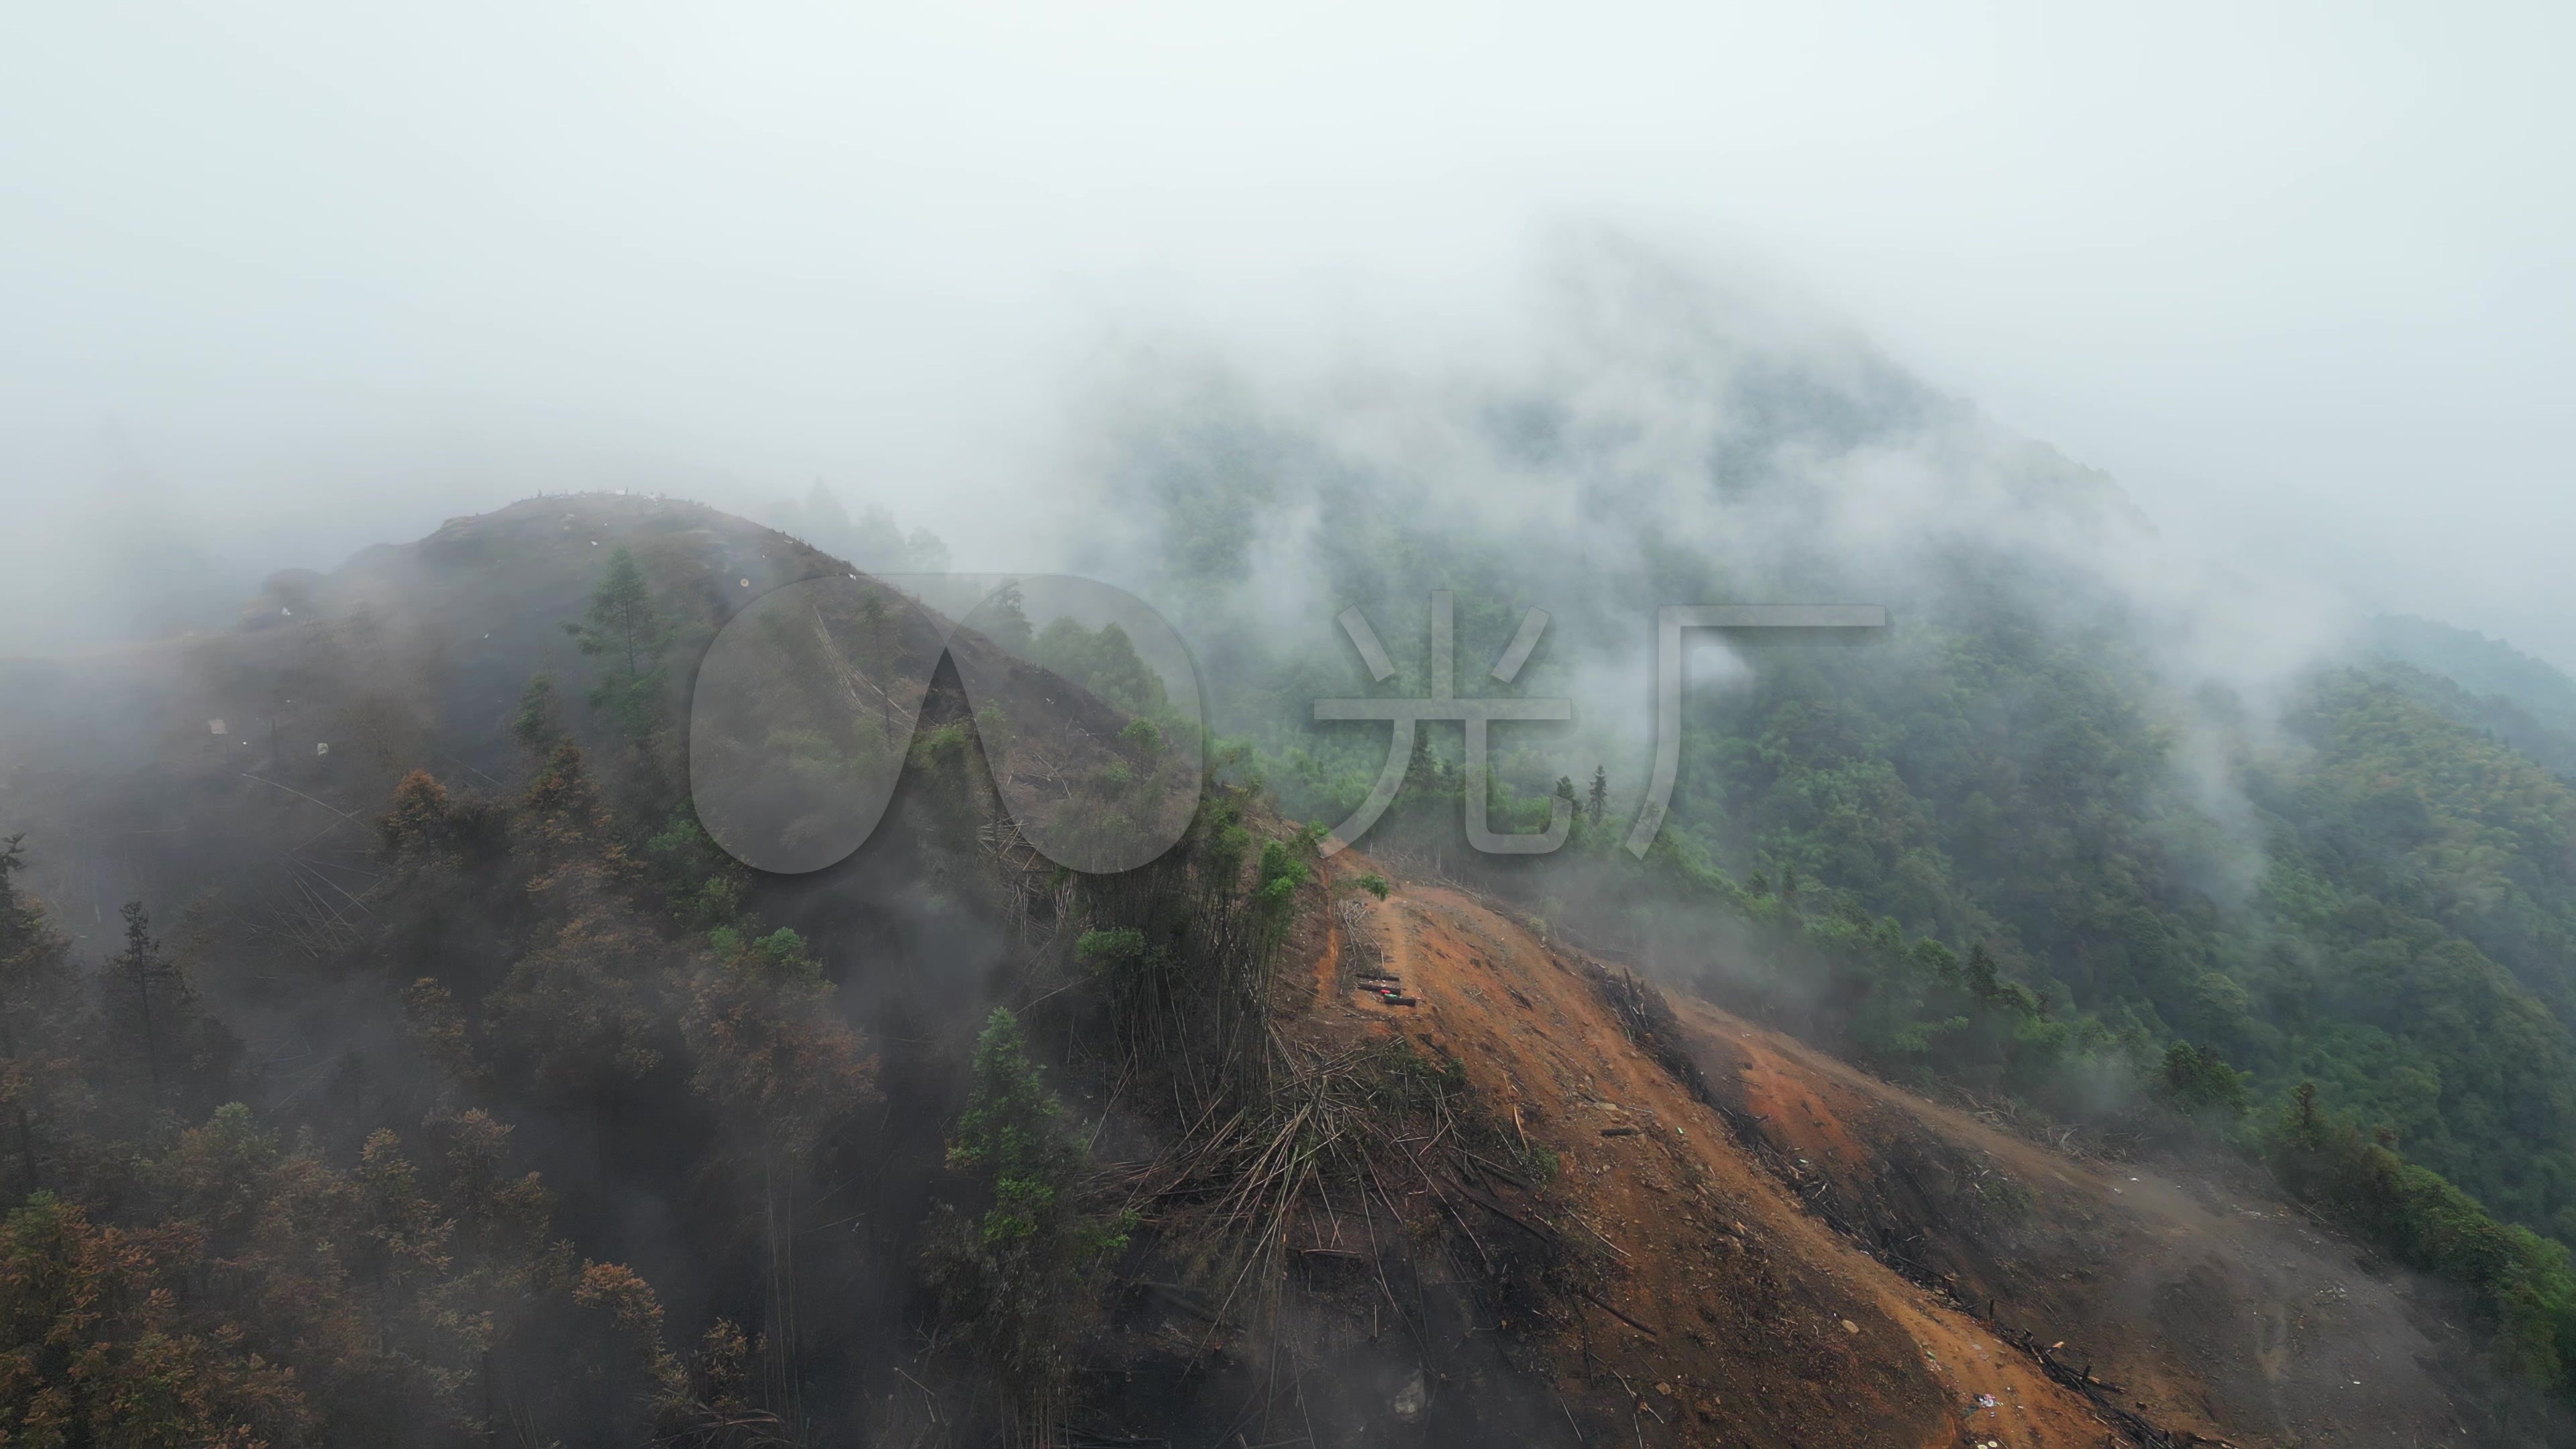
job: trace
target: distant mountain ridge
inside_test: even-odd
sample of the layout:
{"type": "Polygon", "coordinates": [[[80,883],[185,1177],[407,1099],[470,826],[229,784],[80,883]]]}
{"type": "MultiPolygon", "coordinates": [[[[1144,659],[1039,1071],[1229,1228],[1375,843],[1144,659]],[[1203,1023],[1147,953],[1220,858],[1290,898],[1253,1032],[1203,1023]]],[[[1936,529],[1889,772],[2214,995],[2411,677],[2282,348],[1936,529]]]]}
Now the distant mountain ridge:
{"type": "Polygon", "coordinates": [[[2456,721],[2483,729],[2563,778],[2576,778],[2576,679],[2500,639],[2417,616],[2383,615],[2373,620],[2365,636],[2368,649],[2395,668],[2381,671],[2389,680],[2456,721]],[[2424,676],[2457,688],[2429,686],[2424,676]]]}

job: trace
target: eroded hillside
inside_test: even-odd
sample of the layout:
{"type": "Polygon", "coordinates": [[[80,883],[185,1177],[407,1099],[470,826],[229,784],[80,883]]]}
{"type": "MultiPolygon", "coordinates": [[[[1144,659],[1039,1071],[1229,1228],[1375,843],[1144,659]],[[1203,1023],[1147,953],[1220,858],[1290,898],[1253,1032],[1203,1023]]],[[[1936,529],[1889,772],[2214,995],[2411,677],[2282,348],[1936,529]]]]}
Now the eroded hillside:
{"type": "Polygon", "coordinates": [[[677,1444],[979,1449],[986,1444],[1482,1449],[1484,1445],[2261,1446],[2535,1442],[2477,1370],[2465,1305],[2394,1275],[2236,1176],[2074,1157],[1889,1085],[1740,1017],[1662,993],[1466,889],[1383,879],[1355,852],[1327,859],[1255,789],[1213,780],[1180,845],[1132,872],[1069,874],[1031,849],[1029,790],[1061,818],[1102,819],[1150,778],[1197,769],[1128,709],[921,609],[796,540],[690,505],[615,496],[534,500],[319,574],[280,574],[231,628],[101,663],[81,696],[10,702],[10,894],[12,1185],[95,1218],[18,1217],[17,1263],[112,1233],[154,1232],[174,1317],[119,1317],[118,1345],[186,1328],[240,1384],[199,1415],[275,1445],[323,1442],[677,1444]],[[810,769],[778,787],[798,819],[852,768],[899,772],[888,831],[838,866],[768,876],[716,850],[690,787],[688,688],[716,631],[815,580],[859,591],[774,615],[791,649],[742,689],[741,755],[810,769]],[[597,647],[622,576],[668,647],[638,664],[597,647]],[[244,1294],[283,1273],[309,1276],[334,1331],[317,1339],[294,1294],[244,1294]]]}
{"type": "MultiPolygon", "coordinates": [[[[1586,1443],[1960,1445],[2412,1445],[2495,1441],[2447,1301],[2390,1274],[2277,1201],[2200,1178],[2075,1159],[1910,1094],[1701,1002],[1674,1003],[1460,890],[1401,885],[1382,901],[1350,891],[1314,975],[1320,1016],[1347,1031],[1398,1033],[1435,1057],[1455,1057],[1481,1096],[1562,1166],[1526,1210],[1596,1249],[1596,1272],[1567,1314],[1531,1329],[1562,1401],[1586,1443]]],[[[1337,859],[1344,880],[1368,868],[1348,854],[1337,859]]]]}

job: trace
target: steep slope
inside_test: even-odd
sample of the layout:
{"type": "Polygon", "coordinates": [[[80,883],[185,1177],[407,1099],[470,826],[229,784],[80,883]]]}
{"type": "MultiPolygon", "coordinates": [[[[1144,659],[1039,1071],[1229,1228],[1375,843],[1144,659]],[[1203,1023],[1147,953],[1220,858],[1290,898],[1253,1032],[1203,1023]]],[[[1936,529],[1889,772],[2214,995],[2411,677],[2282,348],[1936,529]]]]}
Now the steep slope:
{"type": "MultiPolygon", "coordinates": [[[[150,1026],[98,1049],[134,1125],[54,1134],[22,1170],[154,1223],[170,1167],[126,1179],[225,1100],[246,1100],[295,1173],[368,1160],[378,1129],[432,1133],[467,1108],[552,1192],[563,1264],[631,1265],[670,1328],[643,1359],[673,1412],[734,1413],[716,1377],[730,1323],[764,1355],[754,1402],[816,1443],[961,1445],[999,1382],[940,1339],[923,1283],[924,1246],[982,1191],[949,1166],[976,1021],[1014,1004],[1091,1144],[1087,1171],[1134,1188],[1136,1244],[1111,1274],[1060,1278],[1103,1303],[1064,1313],[1080,1428],[1110,1442],[1476,1446],[1491,1444],[2022,1446],[2533,1443],[2537,1424],[2476,1376],[2450,1300],[2385,1273],[2247,1185],[2069,1159],[1693,1001],[1677,1003],[1462,889],[1419,883],[1372,895],[1356,853],[1308,881],[1304,838],[1243,791],[1227,791],[1180,853],[1132,875],[1074,882],[1017,852],[981,754],[985,720],[1074,714],[1103,762],[1125,717],[970,630],[955,637],[999,715],[934,682],[910,785],[916,839],[805,877],[752,877],[694,834],[666,720],[640,742],[607,711],[563,710],[583,748],[543,761],[507,728],[530,672],[559,670],[570,696],[595,677],[565,639],[618,548],[634,552],[677,632],[667,696],[682,697],[708,636],[777,588],[850,571],[797,541],[692,505],[597,495],[534,500],[319,574],[278,575],[234,629],[70,671],[87,694],[0,700],[14,760],[0,833],[32,825],[30,877],[65,926],[104,934],[131,896],[167,912],[209,886],[223,890],[181,949],[241,1049],[163,1087],[150,1026]],[[774,1063],[837,1062],[841,1099],[770,1080],[774,1063]],[[1212,981],[1207,1014],[1163,1009],[1212,981]],[[1202,1146],[1207,1176],[1162,1170],[1202,1146]]],[[[473,1442],[479,1395],[541,1401],[554,1366],[535,1353],[514,1388],[459,1341],[425,1443],[473,1442]]],[[[808,717],[759,710],[765,729],[827,738],[853,721],[830,697],[808,717]]],[[[939,656],[920,620],[889,610],[892,653],[929,672],[939,656]]],[[[825,607],[797,625],[858,642],[881,620],[825,607]]],[[[890,724],[862,708],[855,733],[894,742],[890,724]]],[[[780,681],[843,681],[789,659],[780,681]]],[[[530,1271],[556,1298],[590,1290],[530,1271]]]]}
{"type": "MultiPolygon", "coordinates": [[[[2472,1366],[2456,1303],[2385,1268],[2246,1183],[2073,1159],[1906,1092],[1696,1000],[1622,1015],[1615,998],[1660,999],[1579,953],[1539,941],[1511,917],[1456,889],[1414,885],[1346,908],[1345,944],[1318,968],[1323,1014],[1458,1056],[1470,1081],[1562,1160],[1568,1215],[1611,1254],[1599,1312],[1546,1346],[1588,1431],[1680,1443],[2409,1445],[2518,1442],[2502,1393],[2472,1366]],[[1390,974],[1416,1005],[1390,1003],[1363,972],[1390,974]]],[[[1368,868],[1345,854],[1345,877],[1368,868]]]]}
{"type": "MultiPolygon", "coordinates": [[[[1592,1439],[1645,1443],[2098,1446],[2109,1431],[2099,1414],[2037,1363],[1835,1235],[1731,1138],[1722,1119],[1632,1040],[1587,967],[1466,894],[1440,887],[1405,887],[1356,914],[1320,1012],[1355,1029],[1400,1033],[1434,1055],[1454,1054],[1480,1095],[1558,1159],[1569,1224],[1607,1250],[1600,1300],[1544,1345],[1564,1401],[1592,1439]],[[1355,974],[1375,966],[1397,977],[1419,1005],[1391,1005],[1355,974]]],[[[1367,868],[1345,853],[1345,873],[1367,868]]]]}
{"type": "Polygon", "coordinates": [[[2081,1161],[1888,1085],[1799,1043],[1692,1000],[1676,1002],[1687,1045],[1729,1111],[1820,1216],[1944,1293],[1979,1307],[1995,1326],[2123,1388],[2122,1403],[2156,1423],[2251,1443],[2407,1444],[2507,1441],[2498,1386],[2483,1383],[2455,1326],[2470,1309],[2454,1294],[2378,1263],[2225,1163],[2081,1161]]]}
{"type": "MultiPolygon", "coordinates": [[[[1509,683],[1522,696],[1580,701],[1567,730],[1494,731],[1490,809],[1513,831],[1544,828],[1558,781],[1600,798],[1552,858],[1456,867],[1547,918],[1652,955],[1686,956],[1710,916],[1743,917],[1746,894],[1826,931],[1892,921],[1905,939],[1823,995],[1803,1033],[1982,1088],[1997,1084],[2069,1113],[2102,1081],[2183,1041],[2242,1070],[2267,1117],[2312,1081],[2323,1112],[2441,1175],[2498,1219],[2576,1244],[2575,818],[2554,775],[2576,777],[2576,685],[2509,648],[2432,624],[2383,622],[2364,688],[2312,650],[2335,632],[2294,580],[2206,576],[2146,528],[2108,480],[1997,429],[1866,350],[1836,355],[1764,326],[1758,308],[1657,261],[1604,250],[1567,257],[1528,336],[1446,368],[1383,359],[1356,388],[1248,374],[1221,387],[1138,386],[1099,462],[1103,487],[1142,545],[1107,555],[1160,596],[1184,601],[1195,647],[1229,662],[1208,693],[1217,728],[1248,740],[1290,815],[1334,822],[1367,799],[1385,761],[1382,729],[1312,720],[1311,701],[1370,689],[1334,612],[1357,607],[1387,650],[1383,697],[1425,697],[1424,591],[1442,590],[1455,661],[1501,659],[1534,608],[1549,622],[1509,683]],[[1710,871],[1638,872],[1619,853],[1654,779],[1632,722],[1654,679],[1642,649],[1663,606],[1745,600],[1877,602],[1894,622],[1852,649],[1743,633],[1685,672],[1662,842],[1710,871]],[[2053,1061],[1930,1043],[1956,1015],[1901,959],[1924,938],[1966,959],[1980,947],[2065,1030],[2053,1061]]],[[[1376,852],[1456,855],[1458,736],[1439,728],[1368,840],[1376,852]]],[[[2555,1274],[2526,1362],[2576,1392],[2545,1340],[2576,1339],[2576,1295],[2555,1274]]],[[[1826,973],[1762,963],[1759,974],[1804,987],[1826,973]]]]}

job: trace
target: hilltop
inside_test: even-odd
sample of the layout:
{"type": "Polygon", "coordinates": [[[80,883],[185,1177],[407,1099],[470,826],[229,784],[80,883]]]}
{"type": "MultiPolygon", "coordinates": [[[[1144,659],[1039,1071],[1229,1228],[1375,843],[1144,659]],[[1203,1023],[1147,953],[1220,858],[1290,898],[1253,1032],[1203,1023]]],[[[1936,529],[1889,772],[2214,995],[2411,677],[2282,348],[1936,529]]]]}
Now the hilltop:
{"type": "MultiPolygon", "coordinates": [[[[2081,1155],[1889,1082],[1591,950],[1494,896],[1318,843],[1258,789],[1214,775],[1177,845],[1140,869],[1085,877],[1039,856],[1023,823],[1116,817],[1185,753],[1186,721],[1154,709],[1100,630],[1049,619],[959,629],[800,540],[689,503],[588,494],[533,500],[267,585],[230,628],[76,669],[90,693],[14,704],[0,991],[11,1280],[114,1288],[89,1376],[42,1357],[28,1380],[106,1424],[140,1423],[154,1371],[187,1385],[182,1433],[247,1443],[964,1445],[1043,1435],[1070,1444],[2063,1446],[2489,1443],[2559,1431],[2547,1411],[2490,1376],[2481,1299],[2405,1275],[2290,1204],[2242,1159],[2081,1155]],[[750,871],[714,845],[688,788],[689,689],[717,631],[816,581],[842,592],[795,616],[786,710],[745,716],[732,743],[832,782],[891,763],[893,824],[844,861],[794,876],[750,871]],[[877,700],[920,699],[901,736],[877,700]]],[[[1749,935],[1708,930],[1678,958],[1660,942],[1659,980],[1721,984],[1761,969],[1749,935]]],[[[84,1311],[51,1289],[7,1306],[23,1347],[84,1311]]],[[[11,1429],[57,1411],[29,1388],[0,1390],[11,1429]]],[[[1818,925],[1812,949],[1861,949],[1818,925]]]]}

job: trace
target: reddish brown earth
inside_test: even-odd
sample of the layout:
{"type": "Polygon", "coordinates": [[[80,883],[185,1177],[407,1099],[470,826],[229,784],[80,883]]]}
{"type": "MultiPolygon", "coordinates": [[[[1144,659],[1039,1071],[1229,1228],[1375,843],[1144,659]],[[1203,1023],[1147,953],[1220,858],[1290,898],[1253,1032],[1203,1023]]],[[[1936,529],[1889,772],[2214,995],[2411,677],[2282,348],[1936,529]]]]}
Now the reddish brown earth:
{"type": "MultiPolygon", "coordinates": [[[[2094,1409],[1967,1315],[1942,1304],[1828,1228],[1734,1140],[1722,1118],[1632,1043],[1578,961],[1541,944],[1513,921],[1459,891],[1401,886],[1383,903],[1359,895],[1359,919],[1317,964],[1321,1018],[1359,1029],[1400,1032],[1434,1055],[1456,1055],[1481,1100],[1563,1164],[1548,1195],[1558,1218],[1599,1245],[1607,1280],[1600,1301],[1541,1346],[1559,1373],[1553,1388],[1589,1443],[1713,1446],[2100,1446],[2121,1442],[2094,1409]],[[1421,1004],[1396,1008],[1360,990],[1349,972],[1363,962],[1382,963],[1421,1004]]],[[[1348,854],[1335,858],[1346,875],[1369,868],[1348,854]]]]}
{"type": "Polygon", "coordinates": [[[2176,1173],[2169,1164],[2086,1162],[2048,1149],[1954,1108],[1897,1089],[1812,1048],[1696,1001],[1676,999],[1693,1054],[1725,1103],[1741,1110],[1815,1211],[1989,1309],[1998,1326],[2022,1330],[2126,1391],[2122,1400],[2156,1424],[2253,1445],[2423,1445],[2493,1441],[2439,1361],[2458,1346],[2442,1317],[2456,1308],[2363,1261],[2353,1247],[2247,1183],[2213,1172],[2176,1173]]]}
{"type": "MultiPolygon", "coordinates": [[[[1435,1058],[1456,1057],[1483,1104],[1563,1165],[1542,1195],[1552,1224],[1597,1247],[1600,1291],[1564,1324],[1529,1325],[1562,1409],[1590,1445],[2043,1446],[2226,1443],[2252,1448],[2493,1443],[2438,1362],[2465,1342],[2429,1303],[2287,1207],[2192,1176],[2079,1160],[1905,1091],[1699,1001],[1674,999],[1669,1043],[1697,1067],[1708,1100],[1647,1049],[1605,996],[1600,964],[1538,939],[1510,914],[1454,888],[1398,885],[1384,902],[1349,890],[1314,964],[1317,1027],[1402,1034],[1435,1058]],[[1365,989],[1355,973],[1375,965],[1395,975],[1419,1006],[1393,1006],[1365,989]]],[[[1349,851],[1329,871],[1344,884],[1372,867],[1349,851]]]]}

